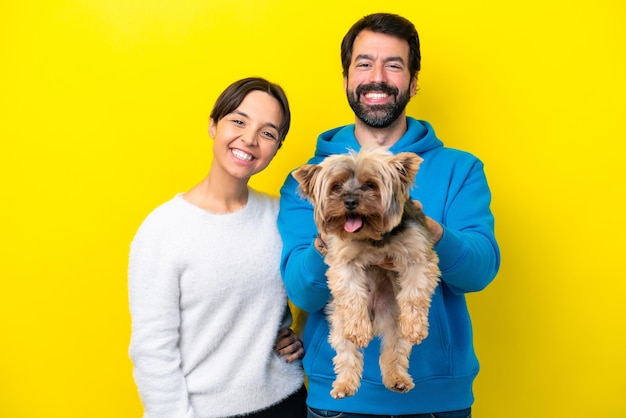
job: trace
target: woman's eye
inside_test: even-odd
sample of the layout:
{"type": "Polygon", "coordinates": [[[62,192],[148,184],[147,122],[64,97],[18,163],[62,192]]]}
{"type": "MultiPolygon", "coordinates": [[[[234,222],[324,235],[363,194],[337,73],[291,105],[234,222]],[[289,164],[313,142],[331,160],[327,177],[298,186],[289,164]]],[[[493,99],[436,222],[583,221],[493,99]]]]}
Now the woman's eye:
{"type": "Polygon", "coordinates": [[[266,131],[262,132],[262,134],[269,139],[275,140],[278,138],[273,133],[268,131],[266,131]]]}

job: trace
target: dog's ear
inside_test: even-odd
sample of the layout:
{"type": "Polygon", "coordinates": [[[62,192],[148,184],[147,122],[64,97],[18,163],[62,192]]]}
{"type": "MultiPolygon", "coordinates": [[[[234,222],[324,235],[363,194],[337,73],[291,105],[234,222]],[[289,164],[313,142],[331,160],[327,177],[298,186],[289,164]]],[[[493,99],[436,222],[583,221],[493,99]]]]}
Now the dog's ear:
{"type": "Polygon", "coordinates": [[[423,161],[423,159],[414,153],[408,152],[402,152],[390,157],[392,166],[399,172],[403,183],[410,187],[414,181],[420,165],[423,161]]]}
{"type": "Polygon", "coordinates": [[[297,180],[300,185],[299,189],[302,195],[309,198],[313,198],[314,194],[315,182],[318,174],[322,167],[314,164],[306,164],[297,169],[292,172],[292,176],[297,180]]]}

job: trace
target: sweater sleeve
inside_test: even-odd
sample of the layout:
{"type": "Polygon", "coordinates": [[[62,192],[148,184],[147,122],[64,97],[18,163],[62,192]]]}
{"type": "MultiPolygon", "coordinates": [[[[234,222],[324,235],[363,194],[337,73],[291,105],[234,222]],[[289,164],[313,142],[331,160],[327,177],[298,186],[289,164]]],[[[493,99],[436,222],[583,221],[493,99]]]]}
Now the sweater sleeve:
{"type": "Polygon", "coordinates": [[[435,247],[440,260],[440,267],[443,281],[456,293],[462,293],[479,291],[485,288],[495,277],[499,268],[500,260],[500,253],[494,234],[494,219],[490,209],[491,195],[484,172],[483,163],[473,158],[463,169],[457,167],[462,175],[454,176],[450,182],[448,198],[441,221],[444,228],[443,237],[435,247]]]}
{"type": "Polygon", "coordinates": [[[165,243],[170,241],[157,222],[150,222],[149,218],[139,230],[131,245],[129,265],[129,301],[132,320],[132,331],[129,352],[133,365],[133,373],[144,408],[144,417],[193,417],[194,413],[190,404],[185,379],[181,369],[181,355],[178,347],[179,339],[180,310],[179,305],[179,271],[172,254],[165,243]]]}
{"type": "Polygon", "coordinates": [[[278,219],[278,227],[283,240],[283,250],[281,258],[281,271],[289,299],[296,306],[308,312],[312,312],[322,309],[330,298],[330,292],[328,288],[325,275],[327,268],[323,257],[313,245],[314,237],[317,233],[313,215],[313,205],[297,193],[298,183],[290,174],[281,189],[280,208],[278,219]]]}

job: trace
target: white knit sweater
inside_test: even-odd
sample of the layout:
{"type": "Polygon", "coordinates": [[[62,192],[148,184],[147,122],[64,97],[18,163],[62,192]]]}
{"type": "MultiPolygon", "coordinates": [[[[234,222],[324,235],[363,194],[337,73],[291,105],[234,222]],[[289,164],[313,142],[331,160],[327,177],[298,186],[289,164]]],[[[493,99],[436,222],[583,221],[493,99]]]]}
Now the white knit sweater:
{"type": "Polygon", "coordinates": [[[189,203],[180,195],[154,210],[141,225],[131,245],[129,268],[129,296],[132,321],[132,333],[129,351],[133,364],[133,373],[144,407],[146,417],[222,417],[242,414],[266,408],[282,400],[300,388],[304,378],[300,362],[287,363],[271,351],[279,328],[291,325],[291,317],[279,268],[282,244],[276,225],[278,200],[250,189],[247,205],[235,213],[218,215],[212,214],[189,203]]]}

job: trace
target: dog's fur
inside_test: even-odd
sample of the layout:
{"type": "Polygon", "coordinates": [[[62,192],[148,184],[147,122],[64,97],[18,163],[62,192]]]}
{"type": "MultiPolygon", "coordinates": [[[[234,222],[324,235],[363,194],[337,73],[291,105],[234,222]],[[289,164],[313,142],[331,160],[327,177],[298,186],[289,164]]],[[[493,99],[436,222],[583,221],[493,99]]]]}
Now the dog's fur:
{"type": "Polygon", "coordinates": [[[438,258],[434,250],[424,215],[411,199],[409,193],[422,159],[413,153],[400,153],[395,156],[386,151],[377,149],[327,157],[319,165],[307,164],[293,172],[293,176],[300,183],[299,193],[310,200],[314,207],[314,218],[318,231],[326,236],[327,252],[325,260],[329,266],[327,277],[332,299],[327,308],[330,330],[330,343],[335,350],[334,365],[336,377],[331,394],[335,399],[354,395],[359,387],[363,369],[363,353],[358,349],[368,345],[375,334],[382,337],[380,364],[383,382],[388,389],[398,392],[407,392],[415,386],[407,370],[412,345],[420,343],[428,334],[428,315],[431,299],[439,280],[438,258]],[[376,265],[393,260],[394,271],[386,270],[376,265]]]}

